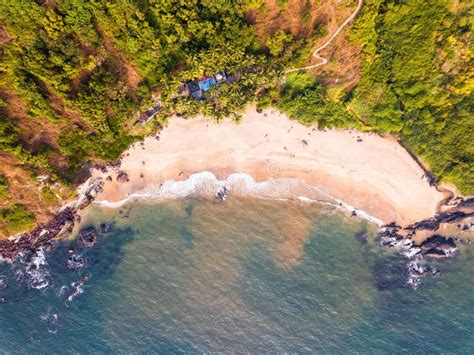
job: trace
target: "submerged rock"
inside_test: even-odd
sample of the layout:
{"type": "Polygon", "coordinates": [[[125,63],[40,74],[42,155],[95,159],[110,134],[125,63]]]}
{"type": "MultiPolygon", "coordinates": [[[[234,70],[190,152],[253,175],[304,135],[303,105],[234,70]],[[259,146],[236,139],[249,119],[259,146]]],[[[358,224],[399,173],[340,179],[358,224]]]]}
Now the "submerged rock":
{"type": "Polygon", "coordinates": [[[0,276],[0,289],[6,288],[8,286],[7,282],[7,278],[4,276],[0,276]]]}
{"type": "Polygon", "coordinates": [[[97,238],[97,233],[94,227],[87,227],[89,228],[82,229],[79,233],[79,239],[82,244],[87,248],[89,248],[95,245],[97,238]]]}
{"type": "Polygon", "coordinates": [[[69,295],[67,299],[70,302],[77,296],[83,293],[84,291],[83,287],[85,283],[88,279],[89,278],[87,274],[84,274],[76,284],[76,282],[72,283],[73,290],[69,295]]]}
{"type": "Polygon", "coordinates": [[[401,262],[398,262],[396,257],[391,258],[393,259],[387,260],[379,260],[374,263],[372,267],[372,274],[374,283],[378,290],[383,291],[392,290],[401,288],[405,287],[406,282],[404,273],[405,269],[401,262]]]}
{"type": "Polygon", "coordinates": [[[25,267],[25,271],[27,276],[27,283],[30,288],[39,289],[46,288],[49,284],[48,280],[49,276],[48,264],[46,260],[46,256],[44,251],[41,247],[30,255],[24,263],[25,267]]]}
{"type": "Polygon", "coordinates": [[[104,223],[100,225],[102,235],[103,234],[107,234],[111,232],[111,225],[109,224],[104,223]]]}
{"type": "Polygon", "coordinates": [[[430,265],[426,260],[419,256],[408,263],[407,268],[407,275],[408,275],[406,284],[407,286],[415,289],[419,287],[422,283],[422,277],[428,275],[433,276],[437,276],[440,272],[435,268],[430,265]]]}
{"type": "Polygon", "coordinates": [[[365,231],[360,232],[356,233],[356,237],[360,242],[365,243],[368,241],[368,233],[365,231]]]}
{"type": "Polygon", "coordinates": [[[83,257],[81,255],[77,254],[74,254],[70,256],[67,261],[67,265],[68,269],[76,269],[81,268],[85,265],[85,261],[83,257]]]}

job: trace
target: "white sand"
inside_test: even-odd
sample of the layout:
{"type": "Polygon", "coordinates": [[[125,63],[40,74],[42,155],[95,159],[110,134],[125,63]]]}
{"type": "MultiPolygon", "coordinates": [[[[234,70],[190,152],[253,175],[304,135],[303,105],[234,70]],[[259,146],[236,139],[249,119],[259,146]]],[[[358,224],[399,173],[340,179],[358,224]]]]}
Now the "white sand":
{"type": "MultiPolygon", "coordinates": [[[[316,198],[331,201],[338,199],[387,223],[394,221],[404,225],[433,216],[438,202],[443,198],[442,194],[428,184],[419,167],[394,138],[383,138],[374,134],[365,134],[354,131],[339,131],[335,130],[319,131],[290,120],[284,115],[274,110],[266,110],[260,114],[252,107],[246,111],[240,124],[228,121],[218,124],[204,118],[185,119],[173,118],[167,127],[161,132],[159,141],[153,137],[146,138],[142,145],[136,144],[124,154],[121,169],[129,174],[130,182],[121,183],[116,181],[116,173],[112,173],[113,181],[107,182],[98,200],[117,201],[148,186],[157,185],[169,180],[185,180],[193,173],[208,171],[223,180],[233,173],[247,173],[257,181],[285,178],[297,178],[324,191],[316,198]],[[357,136],[364,140],[358,143],[357,136]]],[[[102,174],[95,170],[94,175],[102,174]]]]}

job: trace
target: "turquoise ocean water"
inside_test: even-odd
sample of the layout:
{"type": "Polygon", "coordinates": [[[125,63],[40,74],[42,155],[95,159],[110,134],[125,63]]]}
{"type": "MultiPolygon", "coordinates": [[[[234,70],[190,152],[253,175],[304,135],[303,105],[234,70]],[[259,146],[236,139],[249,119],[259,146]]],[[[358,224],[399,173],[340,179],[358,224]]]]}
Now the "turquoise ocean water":
{"type": "Polygon", "coordinates": [[[160,352],[165,353],[227,352],[238,353],[304,353],[308,352],[331,353],[474,353],[474,249],[463,248],[458,258],[436,263],[442,274],[438,277],[427,277],[417,291],[406,287],[406,260],[393,253],[382,250],[373,239],[377,228],[368,222],[348,215],[329,206],[314,204],[232,197],[223,203],[206,200],[188,199],[148,202],[130,202],[117,209],[94,206],[83,220],[84,226],[112,223],[112,231],[106,235],[100,234],[96,246],[86,250],[74,240],[60,242],[42,261],[41,270],[50,284],[42,290],[28,288],[29,276],[24,264],[0,265],[0,351],[4,353],[67,353],[71,352],[128,353],[160,352]],[[86,262],[83,267],[72,269],[67,268],[70,247],[86,262]],[[84,281],[83,293],[69,300],[73,287],[82,277],[84,281]]]}

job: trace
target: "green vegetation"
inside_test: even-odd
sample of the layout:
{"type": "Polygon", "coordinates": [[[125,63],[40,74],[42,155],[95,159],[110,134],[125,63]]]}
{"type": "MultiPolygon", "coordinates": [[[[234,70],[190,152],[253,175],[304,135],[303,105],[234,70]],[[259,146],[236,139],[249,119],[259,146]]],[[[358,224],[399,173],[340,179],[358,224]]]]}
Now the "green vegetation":
{"type": "Polygon", "coordinates": [[[290,74],[283,90],[268,92],[259,105],[274,103],[291,117],[306,122],[317,122],[320,127],[354,127],[359,129],[393,133],[399,136],[415,153],[423,158],[439,181],[452,182],[465,194],[474,194],[474,117],[473,113],[474,93],[473,53],[470,43],[474,8],[474,4],[443,0],[409,0],[402,2],[391,0],[368,0],[351,33],[352,41],[363,46],[361,80],[355,88],[343,93],[336,87],[326,88],[306,73],[290,74]]]}
{"type": "Polygon", "coordinates": [[[267,47],[269,48],[270,54],[274,56],[278,56],[281,55],[286,46],[287,45],[292,42],[293,42],[293,37],[290,35],[281,30],[280,30],[275,33],[275,34],[267,43],[267,47]]]}
{"type": "Polygon", "coordinates": [[[8,181],[6,177],[2,174],[0,174],[0,200],[2,200],[8,197],[8,181]]]}
{"type": "Polygon", "coordinates": [[[44,186],[41,190],[41,196],[44,201],[48,203],[51,203],[56,202],[57,198],[56,194],[52,191],[50,187],[46,186],[44,186]]]}
{"type": "MultiPolygon", "coordinates": [[[[227,116],[239,117],[238,112],[250,101],[254,100],[257,89],[272,81],[279,71],[276,65],[270,63],[267,49],[258,41],[251,26],[245,21],[246,6],[259,7],[260,1],[224,1],[92,0],[37,1],[29,0],[5,0],[0,5],[0,150],[11,164],[20,164],[32,177],[47,173],[52,181],[66,184],[77,183],[78,172],[92,162],[117,159],[130,143],[157,128],[174,112],[189,116],[202,112],[218,119],[227,116]],[[177,88],[185,81],[224,70],[228,72],[241,72],[241,79],[232,85],[223,85],[206,94],[206,100],[198,101],[176,97],[177,88]],[[137,124],[138,114],[151,106],[157,97],[166,110],[144,128],[137,124]]],[[[15,208],[16,201],[4,201],[7,207],[0,216],[0,224],[7,225],[9,231],[15,230],[27,216],[26,208],[35,209],[30,206],[15,208]]],[[[56,196],[48,191],[42,191],[44,204],[56,203],[56,196]]]]}
{"type": "MultiPolygon", "coordinates": [[[[156,129],[173,113],[189,116],[201,113],[220,119],[227,116],[237,120],[244,106],[258,97],[258,106],[275,105],[291,117],[306,123],[317,122],[319,127],[355,127],[355,129],[395,133],[418,155],[422,157],[439,180],[454,183],[463,193],[474,193],[473,54],[471,44],[474,4],[452,0],[367,0],[352,29],[351,42],[362,47],[360,80],[352,85],[330,84],[321,73],[317,79],[307,73],[294,73],[282,80],[283,68],[301,66],[307,63],[315,40],[328,32],[323,21],[317,21],[307,36],[291,36],[288,29],[272,28],[265,40],[258,40],[255,27],[247,23],[246,10],[265,12],[266,8],[262,0],[213,1],[149,0],[65,0],[59,1],[7,0],[0,3],[0,151],[33,175],[48,174],[53,182],[75,183],[79,171],[90,162],[116,159],[131,142],[156,129]],[[212,88],[201,101],[177,96],[177,91],[184,81],[221,71],[240,74],[240,81],[212,88]],[[157,98],[165,109],[145,128],[136,124],[139,113],[150,107],[157,98]]],[[[0,214],[0,224],[27,225],[29,213],[16,200],[0,214]]],[[[8,183],[0,175],[0,197],[7,198],[8,183]]],[[[43,190],[44,201],[54,202],[56,196],[43,190]]],[[[276,0],[279,9],[286,11],[288,1],[276,0]]],[[[307,11],[301,21],[308,24],[311,19],[307,11]]]]}
{"type": "Polygon", "coordinates": [[[377,130],[395,132],[419,155],[426,160],[435,176],[442,181],[454,182],[463,193],[474,193],[474,142],[473,91],[474,87],[473,54],[469,39],[472,28],[474,7],[472,3],[441,0],[409,0],[404,2],[373,0],[368,2],[352,36],[363,45],[364,65],[362,71],[362,80],[353,92],[349,106],[355,114],[368,122],[377,130]]]}
{"type": "Polygon", "coordinates": [[[206,113],[218,118],[240,110],[244,104],[253,99],[255,90],[277,71],[268,65],[266,52],[257,40],[252,29],[245,20],[246,1],[144,1],[68,0],[57,2],[25,0],[8,0],[0,5],[0,36],[2,40],[2,62],[0,66],[0,115],[1,149],[15,156],[31,167],[70,181],[87,160],[103,160],[116,159],[125,148],[144,133],[134,127],[138,113],[151,105],[151,94],[160,95],[160,101],[168,110],[161,118],[177,109],[183,114],[206,113]],[[185,99],[174,100],[177,88],[182,81],[224,70],[242,72],[242,80],[232,87],[222,87],[213,102],[191,102],[185,99]],[[41,142],[42,149],[33,149],[33,142],[42,128],[53,134],[41,142]]]}
{"type": "Polygon", "coordinates": [[[288,75],[285,86],[280,93],[280,97],[278,101],[278,107],[290,117],[301,121],[307,123],[317,122],[319,128],[332,127],[343,128],[348,127],[355,127],[362,130],[364,127],[347,111],[343,100],[333,99],[329,98],[327,88],[316,80],[313,76],[305,72],[298,72],[288,75]]]}
{"type": "Polygon", "coordinates": [[[25,206],[18,204],[16,204],[9,208],[0,208],[0,223],[4,225],[4,227],[11,235],[16,233],[32,227],[35,221],[35,216],[26,210],[25,206]]]}

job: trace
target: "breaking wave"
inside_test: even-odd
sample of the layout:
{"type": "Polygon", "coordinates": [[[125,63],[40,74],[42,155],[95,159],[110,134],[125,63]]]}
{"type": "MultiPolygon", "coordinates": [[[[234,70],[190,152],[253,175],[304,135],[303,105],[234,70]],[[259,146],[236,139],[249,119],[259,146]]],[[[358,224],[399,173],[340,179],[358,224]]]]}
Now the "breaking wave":
{"type": "Polygon", "coordinates": [[[175,199],[188,197],[215,198],[223,199],[223,193],[228,193],[235,196],[248,196],[266,199],[287,200],[297,200],[308,203],[318,203],[327,204],[356,214],[360,217],[380,226],[384,223],[375,217],[370,215],[364,211],[356,209],[348,204],[332,197],[327,192],[310,185],[299,179],[291,178],[270,179],[262,182],[257,182],[249,175],[245,173],[236,173],[232,174],[225,180],[220,180],[211,172],[206,171],[193,174],[186,180],[180,181],[170,180],[163,183],[159,186],[150,186],[138,191],[119,201],[113,202],[105,200],[95,201],[96,204],[106,207],[117,208],[131,201],[143,199],[175,199]]]}

